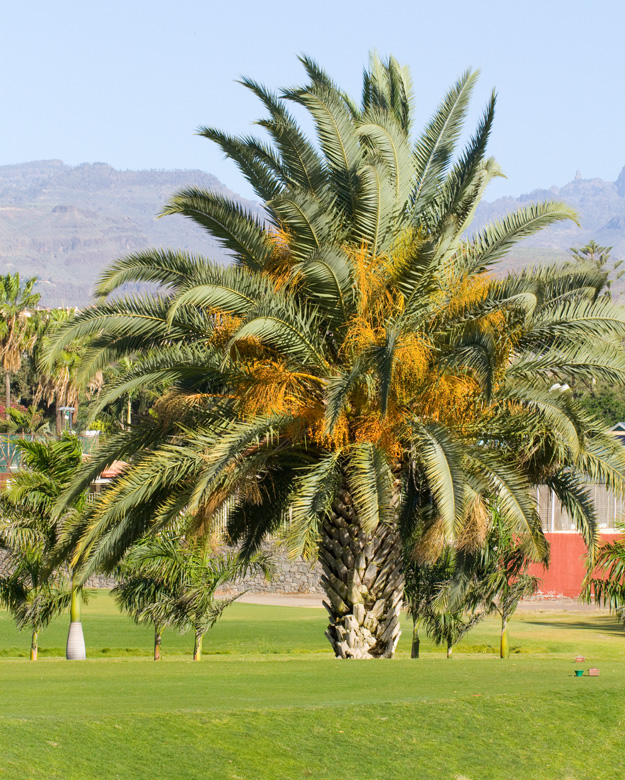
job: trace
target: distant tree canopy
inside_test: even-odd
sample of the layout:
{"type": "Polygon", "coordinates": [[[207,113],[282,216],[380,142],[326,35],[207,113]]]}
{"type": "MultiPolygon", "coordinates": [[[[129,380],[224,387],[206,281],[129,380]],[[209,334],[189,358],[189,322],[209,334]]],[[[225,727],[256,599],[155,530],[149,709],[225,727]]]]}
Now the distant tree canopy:
{"type": "Polygon", "coordinates": [[[619,280],[625,274],[625,270],[618,271],[624,260],[611,261],[611,254],[612,247],[599,246],[593,239],[584,246],[579,248],[571,248],[572,259],[571,264],[575,264],[595,266],[601,272],[607,274],[606,289],[610,294],[612,283],[619,280]]]}

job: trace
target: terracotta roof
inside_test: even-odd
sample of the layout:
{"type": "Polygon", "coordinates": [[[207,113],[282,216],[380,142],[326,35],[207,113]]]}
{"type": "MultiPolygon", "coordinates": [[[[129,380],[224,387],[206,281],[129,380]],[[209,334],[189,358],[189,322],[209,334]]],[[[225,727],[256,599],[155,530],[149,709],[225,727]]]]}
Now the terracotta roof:
{"type": "Polygon", "coordinates": [[[101,472],[100,477],[104,479],[112,479],[120,475],[129,464],[123,461],[119,461],[115,460],[113,463],[101,472]]]}

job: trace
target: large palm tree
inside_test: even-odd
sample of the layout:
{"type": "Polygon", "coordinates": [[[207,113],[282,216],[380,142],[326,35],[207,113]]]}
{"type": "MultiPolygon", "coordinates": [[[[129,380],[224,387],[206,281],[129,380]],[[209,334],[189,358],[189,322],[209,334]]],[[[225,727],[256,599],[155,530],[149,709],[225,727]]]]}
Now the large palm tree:
{"type": "Polygon", "coordinates": [[[19,273],[0,276],[0,355],[5,375],[5,416],[8,421],[11,402],[11,375],[20,370],[23,354],[33,348],[36,337],[36,332],[31,320],[32,310],[39,301],[40,295],[32,291],[38,279],[34,278],[27,279],[22,285],[19,273]]]}
{"type": "Polygon", "coordinates": [[[291,553],[320,557],[330,619],[327,636],[340,657],[392,656],[398,639],[402,596],[401,537],[435,555],[449,542],[469,545],[477,523],[495,496],[499,512],[535,558],[547,552],[530,486],[548,483],[578,524],[591,548],[597,539],[594,513],[582,483],[586,475],[622,490],[625,476],[625,458],[619,446],[560,389],[575,375],[625,382],[625,357],[618,341],[625,335],[625,310],[599,296],[606,277],[594,269],[542,268],[497,279],[494,263],[521,239],[574,214],[565,204],[532,204],[470,235],[471,221],[484,190],[499,168],[485,153],[496,107],[494,94],[465,150],[455,154],[476,75],[467,71],[451,89],[419,138],[413,140],[411,86],[406,68],[374,57],[365,73],[361,105],[357,105],[313,62],[303,57],[308,84],[276,94],[248,79],[242,81],[262,102],[269,115],[260,122],[270,142],[201,129],[237,163],[263,201],[264,213],[256,214],[220,194],[191,187],[175,195],[163,213],[188,216],[222,242],[234,259],[228,268],[181,252],[153,251],[132,255],[113,264],[96,287],[101,299],[62,331],[49,360],[72,339],[92,338],[84,375],[134,352],[140,357],[119,383],[102,394],[95,410],[150,381],[170,381],[172,390],[155,404],[151,417],[109,441],[64,498],[68,500],[115,458],[133,463],[95,505],[81,539],[81,553],[89,559],[83,573],[115,562],[136,538],[175,521],[183,509],[191,515],[189,534],[209,533],[220,508],[228,513],[227,536],[250,554],[266,536],[285,528],[291,553]],[[317,132],[317,144],[307,138],[289,111],[289,103],[308,110],[317,132]],[[129,282],[156,285],[158,292],[119,298],[119,287],[129,282]]]}

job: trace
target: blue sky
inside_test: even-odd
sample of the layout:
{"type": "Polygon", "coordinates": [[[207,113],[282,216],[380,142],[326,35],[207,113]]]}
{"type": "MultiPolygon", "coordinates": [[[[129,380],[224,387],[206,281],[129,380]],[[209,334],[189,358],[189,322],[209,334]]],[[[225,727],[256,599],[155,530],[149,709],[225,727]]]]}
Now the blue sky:
{"type": "Polygon", "coordinates": [[[474,122],[492,87],[498,90],[499,102],[491,149],[509,178],[493,183],[488,199],[570,181],[578,168],[584,177],[614,180],[625,163],[625,102],[623,95],[625,64],[625,4],[622,0],[568,1],[416,0],[412,2],[355,0],[264,1],[160,0],[112,0],[98,4],[83,0],[25,1],[4,4],[0,32],[1,87],[0,165],[55,157],[71,164],[100,161],[122,168],[198,168],[213,173],[233,189],[249,196],[249,188],[230,163],[207,141],[193,134],[202,123],[245,134],[262,113],[254,98],[234,81],[243,73],[274,87],[297,84],[304,77],[296,55],[303,51],[319,61],[346,90],[359,95],[362,68],[372,47],[384,55],[391,53],[412,69],[419,126],[426,121],[445,91],[467,67],[479,68],[482,74],[474,99],[474,122]]]}

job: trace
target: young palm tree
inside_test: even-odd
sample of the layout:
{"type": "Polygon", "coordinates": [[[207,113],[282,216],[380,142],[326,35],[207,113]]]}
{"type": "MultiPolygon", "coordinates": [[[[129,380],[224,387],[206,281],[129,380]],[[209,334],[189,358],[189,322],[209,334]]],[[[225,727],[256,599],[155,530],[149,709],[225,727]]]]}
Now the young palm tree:
{"type": "Polygon", "coordinates": [[[456,575],[449,588],[452,603],[458,600],[474,609],[483,609],[486,614],[497,613],[501,620],[500,645],[500,658],[509,658],[509,621],[522,599],[534,595],[538,588],[540,579],[528,573],[531,560],[522,546],[501,520],[497,513],[493,511],[490,531],[484,545],[473,551],[460,551],[456,559],[457,567],[456,575]]]}
{"type": "Polygon", "coordinates": [[[71,589],[69,581],[61,572],[48,572],[46,556],[56,535],[46,516],[20,513],[10,502],[3,500],[0,512],[0,550],[3,554],[2,569],[0,573],[0,601],[11,613],[19,629],[28,628],[31,634],[30,660],[37,660],[39,634],[49,623],[69,605],[71,598],[71,589]]]}
{"type": "Polygon", "coordinates": [[[429,637],[438,645],[444,644],[446,648],[446,657],[451,659],[454,646],[478,623],[485,617],[485,612],[478,612],[466,613],[463,609],[447,609],[431,610],[425,613],[423,620],[429,637]]]}
{"type": "Polygon", "coordinates": [[[11,406],[11,375],[20,369],[22,361],[22,355],[33,348],[36,337],[35,330],[31,321],[31,310],[39,303],[40,295],[32,291],[38,279],[34,278],[29,279],[22,285],[20,281],[19,273],[0,276],[0,355],[5,373],[5,417],[9,421],[9,410],[11,406]]]}
{"type": "MultiPolygon", "coordinates": [[[[602,544],[595,559],[590,566],[582,588],[581,598],[590,603],[602,604],[618,615],[619,619],[625,622],[625,542],[623,538],[619,538],[614,541],[602,544]]],[[[621,524],[618,528],[619,532],[625,535],[625,524],[621,524]]]]}
{"type": "Polygon", "coordinates": [[[405,607],[413,622],[411,657],[416,659],[420,658],[420,627],[425,624],[428,615],[437,611],[437,600],[441,594],[441,590],[448,586],[455,572],[455,559],[454,552],[450,547],[446,547],[435,562],[414,559],[413,549],[406,550],[404,563],[404,601],[405,607]]]}
{"type": "MultiPolygon", "coordinates": [[[[35,528],[44,526],[46,530],[46,543],[42,551],[45,565],[49,570],[54,565],[51,561],[63,533],[73,529],[85,508],[86,498],[84,491],[77,494],[61,516],[53,516],[53,506],[75,475],[82,462],[82,449],[76,437],[65,433],[60,440],[32,441],[21,440],[16,443],[22,454],[22,467],[9,483],[6,490],[7,498],[35,528]]],[[[66,656],[68,660],[81,660],[86,657],[81,618],[82,585],[71,570],[70,625],[67,643],[66,656]]]]}
{"type": "Polygon", "coordinates": [[[130,614],[137,623],[151,623],[154,627],[154,661],[161,660],[162,630],[172,625],[183,631],[191,629],[194,635],[193,660],[201,660],[203,636],[219,618],[227,606],[242,594],[223,599],[216,599],[217,590],[255,570],[269,574],[270,565],[265,555],[254,555],[250,561],[231,554],[215,555],[206,545],[187,540],[175,529],[168,533],[146,538],[131,548],[118,568],[119,581],[112,593],[119,607],[130,614]]]}
{"type": "Polygon", "coordinates": [[[93,339],[82,369],[85,377],[131,353],[140,356],[120,382],[103,394],[93,411],[147,383],[167,380],[173,388],[154,407],[151,417],[109,441],[63,499],[69,502],[110,461],[132,459],[132,464],[94,506],[79,549],[89,560],[82,574],[115,561],[146,531],[174,523],[183,509],[190,517],[189,534],[208,534],[218,509],[228,510],[228,537],[250,555],[264,537],[286,527],[290,552],[321,558],[330,619],[327,636],[340,657],[387,657],[393,654],[400,632],[402,540],[418,534],[435,553],[454,540],[463,540],[494,495],[504,520],[536,558],[547,553],[530,487],[540,481],[549,485],[579,525],[591,549],[597,537],[590,499],[582,486],[586,474],[620,491],[625,484],[625,457],[620,447],[565,394],[549,389],[578,375],[625,383],[625,357],[618,341],[625,333],[625,310],[600,296],[606,277],[595,269],[540,268],[498,279],[493,265],[519,240],[574,213],[559,202],[530,205],[468,237],[473,215],[487,184],[500,170],[485,153],[496,107],[493,94],[473,137],[460,155],[455,153],[476,75],[468,72],[453,86],[421,135],[413,140],[410,75],[393,60],[372,59],[364,77],[362,102],[358,106],[311,60],[302,58],[309,80],[305,86],[275,94],[247,78],[242,83],[260,99],[269,115],[260,122],[271,142],[233,137],[209,127],[201,130],[237,163],[264,202],[263,219],[219,194],[190,187],[174,196],[164,213],[185,215],[219,239],[234,257],[229,268],[180,252],[150,251],[119,260],[102,278],[96,290],[103,298],[63,329],[47,360],[74,339],[93,339]],[[309,111],[319,143],[309,141],[289,111],[289,103],[309,111]],[[126,282],[156,284],[157,294],[118,297],[113,294],[126,282]]]}

